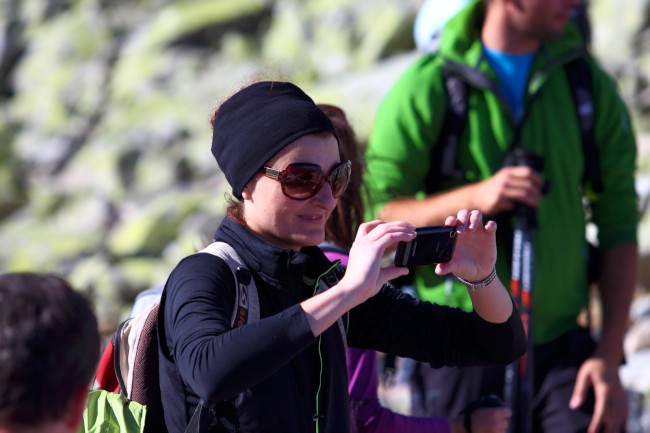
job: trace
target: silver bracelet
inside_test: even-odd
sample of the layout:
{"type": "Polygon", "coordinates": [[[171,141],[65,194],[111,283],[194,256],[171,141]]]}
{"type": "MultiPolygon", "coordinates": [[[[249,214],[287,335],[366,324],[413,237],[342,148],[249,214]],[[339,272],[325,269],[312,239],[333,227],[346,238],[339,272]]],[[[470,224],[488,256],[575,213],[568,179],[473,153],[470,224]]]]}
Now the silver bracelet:
{"type": "Polygon", "coordinates": [[[463,279],[463,278],[456,276],[456,278],[468,286],[472,291],[476,291],[487,286],[495,279],[497,275],[495,266],[490,274],[484,279],[477,282],[471,282],[463,279]]]}

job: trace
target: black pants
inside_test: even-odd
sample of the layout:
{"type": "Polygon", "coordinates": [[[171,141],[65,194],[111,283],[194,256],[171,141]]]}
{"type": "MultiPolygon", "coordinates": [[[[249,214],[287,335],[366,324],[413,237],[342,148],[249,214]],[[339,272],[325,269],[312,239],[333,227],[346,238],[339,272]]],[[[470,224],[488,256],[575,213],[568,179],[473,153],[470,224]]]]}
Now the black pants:
{"type": "MultiPolygon", "coordinates": [[[[582,364],[594,351],[595,343],[586,329],[575,329],[552,341],[534,348],[534,398],[531,403],[533,431],[537,433],[574,433],[585,432],[591,419],[594,405],[593,392],[582,407],[576,410],[570,410],[569,404],[578,370],[582,364]]],[[[465,405],[483,395],[494,394],[503,397],[505,367],[484,368],[476,367],[459,368],[449,367],[434,370],[426,364],[418,363],[411,377],[412,414],[419,416],[439,416],[454,417],[459,415],[465,405]]]]}

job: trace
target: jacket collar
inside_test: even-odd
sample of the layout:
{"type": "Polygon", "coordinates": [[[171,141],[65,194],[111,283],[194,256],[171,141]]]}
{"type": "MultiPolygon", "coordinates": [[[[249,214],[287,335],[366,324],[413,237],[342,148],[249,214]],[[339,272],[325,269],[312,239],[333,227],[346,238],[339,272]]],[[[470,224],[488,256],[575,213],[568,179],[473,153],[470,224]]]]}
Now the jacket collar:
{"type": "Polygon", "coordinates": [[[225,216],[215,234],[215,240],[228,243],[235,249],[249,269],[260,276],[271,285],[279,289],[286,287],[288,281],[299,276],[307,276],[307,280],[313,280],[320,275],[328,271],[332,264],[318,247],[304,247],[299,251],[279,247],[265,241],[248,228],[225,216]]]}
{"type": "MultiPolygon", "coordinates": [[[[442,31],[439,51],[441,56],[448,60],[466,65],[484,72],[491,72],[488,63],[483,57],[483,49],[481,39],[481,30],[485,15],[485,2],[481,0],[475,0],[461,10],[447,22],[442,31]]],[[[585,49],[584,41],[578,29],[573,23],[568,22],[564,36],[556,40],[544,42],[539,50],[532,71],[548,69],[557,64],[562,64],[584,53],[585,49]]]]}

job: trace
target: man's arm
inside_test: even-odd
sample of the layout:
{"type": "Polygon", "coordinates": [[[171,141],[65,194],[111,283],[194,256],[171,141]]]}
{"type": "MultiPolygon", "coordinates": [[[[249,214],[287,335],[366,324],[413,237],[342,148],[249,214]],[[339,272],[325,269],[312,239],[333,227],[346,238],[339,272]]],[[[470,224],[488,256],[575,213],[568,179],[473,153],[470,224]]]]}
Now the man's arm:
{"type": "Polygon", "coordinates": [[[599,151],[599,159],[604,189],[591,203],[593,221],[598,226],[598,240],[604,254],[599,285],[602,308],[602,336],[594,353],[580,368],[570,406],[576,408],[582,404],[589,388],[595,391],[595,407],[588,433],[605,432],[619,432],[623,430],[627,416],[627,399],[619,378],[619,368],[623,355],[623,341],[628,322],[630,305],[636,282],[638,265],[637,228],[639,216],[636,191],[634,187],[637,150],[634,130],[627,108],[618,93],[616,83],[600,68],[592,68],[594,80],[596,115],[595,130],[599,151]]]}
{"type": "Polygon", "coordinates": [[[540,175],[529,167],[523,166],[503,168],[488,179],[430,195],[423,199],[411,198],[399,198],[388,202],[380,210],[379,216],[383,221],[407,220],[419,226],[442,225],[446,216],[454,213],[458,209],[466,208],[479,210],[485,215],[495,215],[500,212],[512,210],[516,201],[535,208],[538,206],[544,181],[540,175]]]}
{"type": "Polygon", "coordinates": [[[636,282],[639,256],[637,244],[621,244],[611,248],[605,252],[602,273],[599,288],[603,311],[602,337],[597,349],[595,355],[611,362],[618,366],[623,358],[623,338],[628,325],[629,313],[636,282]]]}
{"type": "Polygon", "coordinates": [[[638,262],[638,250],[636,244],[624,243],[615,246],[606,251],[599,286],[602,308],[602,336],[592,357],[583,364],[579,371],[570,405],[575,409],[584,403],[588,389],[593,386],[596,397],[594,412],[588,433],[596,433],[604,425],[603,432],[620,432],[624,426],[627,416],[626,395],[619,378],[619,366],[623,358],[623,341],[628,321],[630,305],[636,282],[638,262]]]}

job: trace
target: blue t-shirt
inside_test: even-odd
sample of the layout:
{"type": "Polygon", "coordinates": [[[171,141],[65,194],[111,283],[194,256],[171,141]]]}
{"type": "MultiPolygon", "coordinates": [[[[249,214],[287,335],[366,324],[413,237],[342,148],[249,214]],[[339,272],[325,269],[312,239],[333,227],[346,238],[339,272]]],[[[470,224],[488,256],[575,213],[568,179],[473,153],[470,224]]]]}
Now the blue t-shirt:
{"type": "Polygon", "coordinates": [[[499,88],[502,96],[512,111],[517,121],[521,118],[523,111],[524,96],[530,69],[535,53],[519,54],[511,54],[491,49],[484,46],[484,52],[487,60],[498,76],[499,88]]]}

